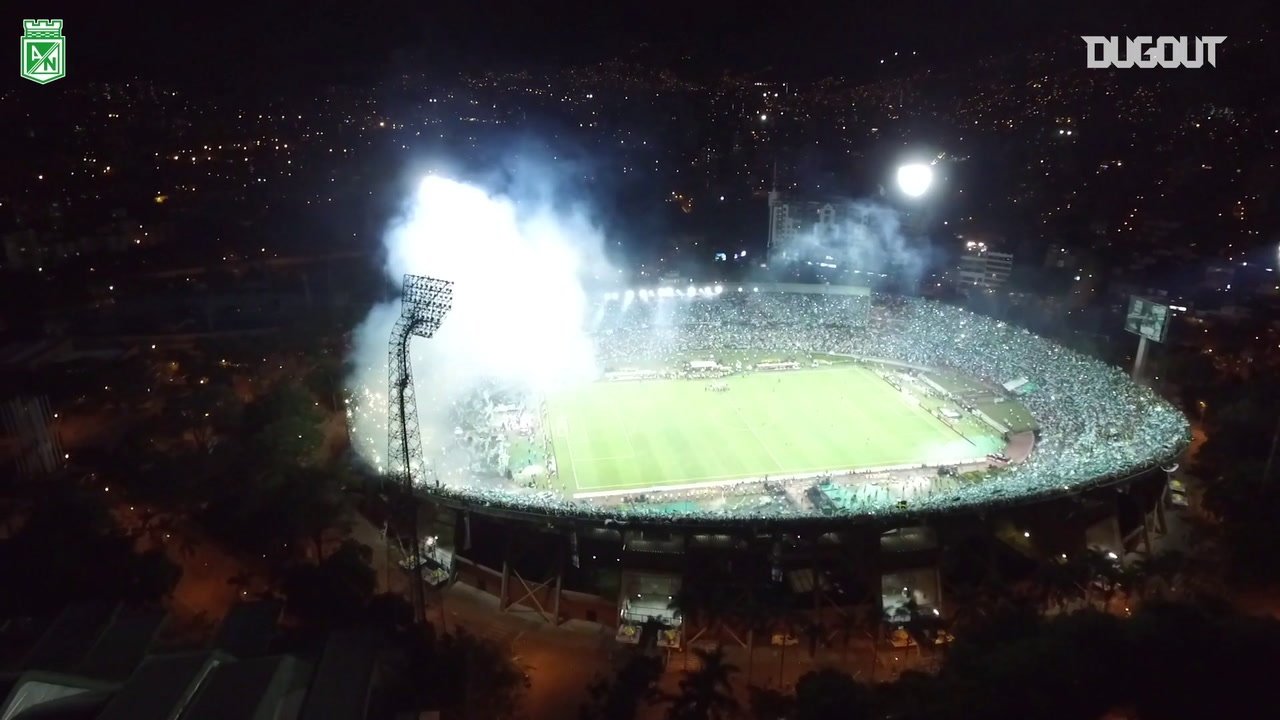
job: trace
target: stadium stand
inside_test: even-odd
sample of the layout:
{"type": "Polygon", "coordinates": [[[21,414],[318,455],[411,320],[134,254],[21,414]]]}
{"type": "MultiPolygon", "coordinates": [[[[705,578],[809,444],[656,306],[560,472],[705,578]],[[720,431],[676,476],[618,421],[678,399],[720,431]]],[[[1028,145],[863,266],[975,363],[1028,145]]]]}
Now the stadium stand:
{"type": "Polygon", "coordinates": [[[941,303],[913,298],[883,298],[874,307],[867,295],[817,292],[759,292],[747,285],[708,296],[640,299],[615,296],[604,303],[595,332],[597,354],[605,372],[626,374],[646,365],[674,373],[689,373],[689,359],[748,357],[784,361],[826,354],[889,362],[913,368],[960,403],[1014,434],[1036,429],[1038,438],[1029,458],[983,477],[916,478],[913,482],[867,483],[840,489],[838,493],[801,491],[798,496],[821,497],[818,502],[796,502],[797,494],[753,484],[742,488],[750,500],[714,503],[696,502],[710,495],[721,497],[735,493],[724,489],[612,506],[570,499],[548,487],[527,487],[498,479],[490,468],[503,466],[510,453],[498,434],[488,431],[496,417],[514,423],[538,418],[537,408],[497,411],[498,395],[457,405],[460,433],[486,460],[473,463],[474,476],[449,479],[431,491],[473,504],[546,514],[602,518],[627,517],[666,520],[748,517],[796,517],[844,514],[880,517],[978,507],[1064,495],[1116,481],[1154,467],[1181,452],[1190,437],[1186,417],[1149,390],[1133,383],[1123,372],[1013,326],[941,303]],[[1002,384],[1015,379],[1029,391],[1012,403],[1002,384]]]}

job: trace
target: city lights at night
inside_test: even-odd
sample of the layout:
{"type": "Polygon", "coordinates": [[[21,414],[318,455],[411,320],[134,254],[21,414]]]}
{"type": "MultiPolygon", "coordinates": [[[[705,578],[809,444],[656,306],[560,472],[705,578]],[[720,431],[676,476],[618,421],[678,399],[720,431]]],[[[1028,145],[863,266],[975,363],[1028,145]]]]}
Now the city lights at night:
{"type": "Polygon", "coordinates": [[[1269,665],[1280,650],[1280,171],[1275,14],[1266,2],[890,3],[768,8],[718,4],[381,3],[371,8],[288,1],[229,3],[28,9],[8,17],[14,64],[0,100],[0,718],[703,720],[839,718],[1137,720],[1262,717],[1274,701],[1269,665]]]}

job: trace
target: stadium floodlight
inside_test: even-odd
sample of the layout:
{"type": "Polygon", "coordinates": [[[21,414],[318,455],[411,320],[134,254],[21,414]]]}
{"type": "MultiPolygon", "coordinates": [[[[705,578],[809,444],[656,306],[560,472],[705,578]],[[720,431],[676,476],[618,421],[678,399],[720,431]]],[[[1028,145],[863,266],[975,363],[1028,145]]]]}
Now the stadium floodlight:
{"type": "Polygon", "coordinates": [[[744,291],[743,287],[739,286],[737,290],[740,293],[744,291]]]}
{"type": "Polygon", "coordinates": [[[719,285],[714,286],[714,293],[718,295],[722,293],[723,291],[723,286],[719,285]]]}
{"type": "Polygon", "coordinates": [[[757,287],[753,287],[753,292],[757,293],[759,292],[759,288],[757,287]]]}
{"type": "Polygon", "coordinates": [[[687,291],[687,296],[691,298],[695,296],[697,292],[696,286],[690,285],[687,291]]]}
{"type": "Polygon", "coordinates": [[[669,287],[665,287],[659,288],[657,292],[657,296],[661,298],[671,298],[675,296],[676,292],[674,288],[667,286],[669,287]]]}
{"type": "Polygon", "coordinates": [[[899,189],[906,195],[913,198],[921,197],[928,191],[933,181],[933,172],[929,165],[921,163],[909,163],[898,168],[896,176],[899,189]]]}
{"type": "Polygon", "coordinates": [[[629,303],[634,300],[636,295],[634,290],[629,289],[624,292],[623,298],[624,302],[629,303]]]}
{"type": "MultiPolygon", "coordinates": [[[[412,501],[416,472],[423,468],[423,456],[408,341],[413,337],[432,338],[451,308],[453,300],[453,282],[424,276],[406,274],[403,278],[401,312],[392,330],[388,348],[388,474],[402,481],[407,491],[412,528],[414,567],[421,567],[416,503],[412,501]]],[[[411,590],[416,622],[422,622],[425,612],[423,596],[416,584],[411,590]]]]}
{"type": "Polygon", "coordinates": [[[410,337],[431,338],[452,306],[453,282],[415,275],[405,275],[403,280],[401,314],[394,327],[389,341],[388,448],[391,476],[401,475],[408,488],[414,485],[414,473],[423,460],[417,420],[415,395],[408,353],[408,341],[410,337]]]}

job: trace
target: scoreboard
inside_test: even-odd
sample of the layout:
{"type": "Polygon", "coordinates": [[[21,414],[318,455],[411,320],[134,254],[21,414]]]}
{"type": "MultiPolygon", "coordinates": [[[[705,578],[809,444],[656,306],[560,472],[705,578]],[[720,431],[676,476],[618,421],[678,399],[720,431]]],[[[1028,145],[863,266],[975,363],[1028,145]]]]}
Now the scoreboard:
{"type": "Polygon", "coordinates": [[[1170,306],[1137,296],[1131,296],[1125,322],[1125,331],[1155,342],[1164,342],[1167,336],[1170,314],[1170,306]]]}

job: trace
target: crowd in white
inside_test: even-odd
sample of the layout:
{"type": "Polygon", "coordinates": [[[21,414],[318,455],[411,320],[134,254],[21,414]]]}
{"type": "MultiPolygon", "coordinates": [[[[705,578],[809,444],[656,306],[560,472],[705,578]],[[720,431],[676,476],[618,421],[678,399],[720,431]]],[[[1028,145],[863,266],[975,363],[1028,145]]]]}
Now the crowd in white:
{"type": "MultiPolygon", "coordinates": [[[[643,360],[658,364],[746,351],[761,356],[797,353],[835,353],[957,371],[995,385],[1025,377],[1038,388],[1020,399],[1039,422],[1040,434],[1031,457],[975,483],[926,483],[906,496],[879,488],[860,494],[848,514],[886,516],[980,507],[1077,492],[1152,468],[1177,455],[1189,439],[1189,423],[1179,411],[1119,370],[1012,326],[941,303],[917,299],[887,298],[872,308],[868,297],[813,294],[747,293],[715,297],[607,304],[596,331],[598,357],[606,369],[622,369],[643,360]]],[[[536,492],[484,483],[453,485],[447,491],[475,503],[543,513],[627,519],[723,519],[744,514],[741,502],[702,502],[694,510],[683,504],[679,511],[656,507],[652,501],[672,499],[666,494],[609,506],[545,491],[536,492]]],[[[754,516],[801,517],[816,513],[779,489],[770,495],[753,497],[748,514],[754,516]]],[[[733,492],[732,487],[697,493],[707,499],[733,492]]]]}

